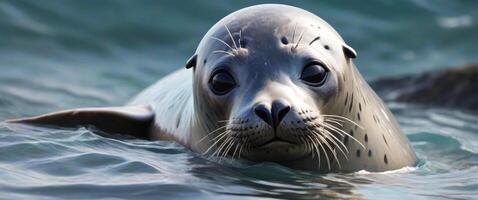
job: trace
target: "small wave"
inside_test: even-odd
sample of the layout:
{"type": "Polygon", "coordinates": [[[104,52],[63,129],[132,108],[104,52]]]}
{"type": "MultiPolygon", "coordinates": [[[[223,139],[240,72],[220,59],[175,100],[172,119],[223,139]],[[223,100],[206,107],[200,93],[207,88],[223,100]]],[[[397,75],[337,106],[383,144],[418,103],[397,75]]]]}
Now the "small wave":
{"type": "Polygon", "coordinates": [[[392,170],[381,172],[370,172],[365,170],[361,170],[357,172],[353,173],[356,174],[360,175],[375,174],[393,174],[408,173],[416,171],[419,168],[417,167],[413,167],[407,166],[399,169],[393,170],[392,170]]]}

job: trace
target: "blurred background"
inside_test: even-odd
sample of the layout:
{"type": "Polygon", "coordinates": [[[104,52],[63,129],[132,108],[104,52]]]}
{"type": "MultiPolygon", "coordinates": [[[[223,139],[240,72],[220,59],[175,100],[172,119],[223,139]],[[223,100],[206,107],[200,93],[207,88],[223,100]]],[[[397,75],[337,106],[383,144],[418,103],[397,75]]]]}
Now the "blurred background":
{"type": "MultiPolygon", "coordinates": [[[[296,6],[314,13],[330,23],[360,55],[354,61],[362,74],[370,81],[383,77],[411,74],[478,63],[478,0],[397,0],[245,1],[206,0],[202,1],[150,0],[0,0],[0,120],[36,115],[69,108],[122,105],[146,87],[173,71],[182,68],[208,29],[221,18],[238,9],[257,4],[274,2],[296,6]]],[[[417,167],[405,168],[397,172],[376,173],[326,174],[298,171],[269,163],[246,166],[234,163],[233,167],[208,161],[177,144],[166,141],[122,140],[101,137],[85,129],[67,130],[16,127],[8,129],[0,127],[0,199],[31,199],[104,198],[169,199],[187,198],[220,199],[258,197],[288,199],[312,199],[320,197],[350,199],[476,199],[478,195],[478,125],[476,116],[459,111],[442,109],[440,105],[429,109],[388,102],[389,106],[415,149],[420,160],[417,167]]]]}
{"type": "Polygon", "coordinates": [[[379,77],[418,72],[478,62],[478,3],[474,0],[371,0],[366,2],[338,0],[330,1],[202,1],[179,1],[79,0],[60,1],[46,0],[1,0],[0,5],[0,106],[1,120],[8,116],[30,115],[62,108],[122,104],[142,89],[169,73],[180,68],[194,51],[201,38],[212,25],[230,12],[252,5],[271,2],[289,4],[311,11],[329,22],[360,55],[355,61],[364,76],[369,80],[379,77]],[[24,109],[25,104],[36,105],[34,109],[24,109]]]}

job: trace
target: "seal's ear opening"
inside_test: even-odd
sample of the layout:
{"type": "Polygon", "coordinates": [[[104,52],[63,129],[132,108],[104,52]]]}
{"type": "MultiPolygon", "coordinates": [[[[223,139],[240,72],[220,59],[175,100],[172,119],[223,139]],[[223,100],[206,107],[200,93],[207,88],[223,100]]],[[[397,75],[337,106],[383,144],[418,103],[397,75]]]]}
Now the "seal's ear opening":
{"type": "Polygon", "coordinates": [[[343,44],[343,49],[342,47],[345,56],[349,58],[353,58],[352,59],[357,57],[357,54],[353,48],[345,44],[343,44]]]}
{"type": "Polygon", "coordinates": [[[196,66],[197,62],[197,55],[195,54],[191,57],[190,57],[186,63],[185,68],[188,69],[196,66]]]}

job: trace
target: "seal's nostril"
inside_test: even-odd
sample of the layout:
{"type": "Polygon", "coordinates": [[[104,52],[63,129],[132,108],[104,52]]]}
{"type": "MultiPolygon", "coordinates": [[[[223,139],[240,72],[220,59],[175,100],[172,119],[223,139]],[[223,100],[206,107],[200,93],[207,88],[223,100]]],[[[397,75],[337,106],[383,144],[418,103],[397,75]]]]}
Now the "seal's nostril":
{"type": "Polygon", "coordinates": [[[254,111],[258,117],[259,117],[273,128],[276,129],[277,127],[290,110],[290,106],[285,104],[285,103],[278,101],[274,101],[271,106],[271,108],[269,108],[264,104],[259,104],[255,106],[254,107],[254,111]]]}
{"type": "Polygon", "coordinates": [[[277,119],[277,123],[278,125],[290,110],[290,106],[287,106],[283,108],[279,111],[277,119]]]}
{"type": "Polygon", "coordinates": [[[273,126],[272,119],[272,115],[270,110],[263,104],[259,104],[254,107],[254,111],[258,117],[259,117],[264,121],[271,126],[273,126]]]}
{"type": "Polygon", "coordinates": [[[285,103],[286,102],[275,100],[272,104],[272,112],[274,128],[277,128],[283,119],[291,109],[290,106],[285,103]]]}

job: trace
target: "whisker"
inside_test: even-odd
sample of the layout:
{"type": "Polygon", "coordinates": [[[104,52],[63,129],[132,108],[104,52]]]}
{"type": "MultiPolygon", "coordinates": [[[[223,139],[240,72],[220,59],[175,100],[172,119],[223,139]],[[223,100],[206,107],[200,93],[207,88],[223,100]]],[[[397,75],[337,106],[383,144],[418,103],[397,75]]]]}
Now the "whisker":
{"type": "MultiPolygon", "coordinates": [[[[326,156],[327,163],[329,171],[331,170],[330,161],[329,157],[328,156],[327,152],[323,146],[321,142],[318,143],[323,151],[325,156],[326,156]]],[[[316,137],[320,140],[324,142],[323,138],[321,137],[323,136],[320,136],[316,137]]]]}
{"type": "MultiPolygon", "coordinates": [[[[328,131],[324,129],[321,129],[327,133],[325,134],[321,134],[329,138],[332,137],[340,143],[338,144],[341,144],[347,153],[349,152],[347,148],[343,143],[342,141],[341,141],[328,131]]],[[[340,146],[331,138],[331,142],[340,150],[347,160],[348,160],[347,154],[343,151],[341,146],[340,146]]],[[[320,132],[321,130],[320,129],[318,130],[316,131],[312,130],[308,130],[314,134],[321,135],[320,132]]],[[[339,161],[336,156],[337,161],[339,162],[339,161]]],[[[339,167],[341,167],[340,165],[339,163],[339,167]]]]}
{"type": "Polygon", "coordinates": [[[325,117],[330,117],[334,118],[332,117],[343,119],[351,123],[352,123],[362,129],[364,129],[364,128],[355,122],[354,121],[342,116],[334,115],[319,115],[325,117]]]}
{"type": "MultiPolygon", "coordinates": [[[[310,151],[314,150],[311,148],[313,148],[309,141],[313,141],[313,140],[308,133],[304,133],[304,131],[302,130],[300,130],[301,136],[306,136],[307,138],[300,137],[299,139],[303,139],[303,141],[301,140],[304,144],[305,142],[306,147],[306,151],[310,151]]],[[[312,157],[314,157],[314,154],[312,154],[312,157]]],[[[307,129],[308,129],[306,125],[305,127],[307,129]]]]}
{"type": "Polygon", "coordinates": [[[292,42],[294,42],[295,38],[296,31],[298,23],[296,23],[294,27],[292,38],[292,42]]]}
{"type": "Polygon", "coordinates": [[[324,122],[330,122],[336,124],[341,127],[343,127],[343,124],[335,120],[329,119],[325,119],[324,122]]]}
{"type": "Polygon", "coordinates": [[[329,120],[338,122],[339,123],[344,123],[345,121],[341,119],[337,118],[329,117],[324,117],[325,120],[329,120]]]}
{"type": "MultiPolygon", "coordinates": [[[[310,139],[308,140],[307,141],[309,146],[309,150],[308,151],[314,152],[314,147],[315,149],[314,145],[314,141],[312,137],[308,134],[306,136],[310,139]]],[[[314,154],[312,154],[312,158],[314,158],[314,154]]]]}
{"type": "Polygon", "coordinates": [[[306,30],[305,28],[301,33],[299,37],[299,39],[296,44],[294,48],[294,49],[298,49],[297,48],[301,41],[303,37],[304,33],[306,30]]]}
{"type": "Polygon", "coordinates": [[[347,148],[343,143],[342,141],[341,141],[336,137],[328,131],[327,130],[323,128],[322,130],[324,131],[325,131],[325,134],[320,132],[321,130],[317,130],[318,131],[312,130],[310,131],[316,134],[323,135],[325,137],[329,138],[332,143],[342,152],[347,159],[348,159],[345,153],[342,149],[343,147],[348,154],[348,150],[347,148]],[[338,145],[337,142],[334,141],[336,140],[342,145],[338,145]]]}
{"type": "MultiPolygon", "coordinates": [[[[313,151],[314,147],[313,146],[313,140],[314,142],[313,137],[312,139],[308,133],[304,134],[303,135],[307,136],[309,140],[304,140],[307,141],[308,148],[307,151],[313,151]]],[[[308,128],[306,127],[305,127],[306,129],[308,128]]],[[[313,153],[312,155],[314,156],[313,153]]]]}
{"type": "MultiPolygon", "coordinates": [[[[320,170],[320,162],[321,160],[320,155],[320,151],[316,143],[318,142],[312,138],[309,134],[303,134],[305,135],[309,138],[312,144],[314,149],[310,148],[312,149],[310,151],[314,152],[315,151],[317,155],[318,159],[318,167],[320,170]]],[[[311,131],[306,125],[306,129],[308,129],[310,133],[311,131]]],[[[312,135],[316,137],[320,135],[312,135]]],[[[314,155],[312,152],[312,157],[313,159],[314,155]]]]}
{"type": "MultiPolygon", "coordinates": [[[[308,134],[305,134],[306,138],[307,136],[311,142],[310,141],[311,145],[315,145],[313,141],[314,141],[312,137],[308,134]]],[[[311,148],[310,151],[315,152],[312,150],[316,150],[311,148]]],[[[314,153],[312,153],[312,158],[314,158],[314,153]]]]}
{"type": "Polygon", "coordinates": [[[239,48],[242,48],[241,44],[242,32],[242,28],[239,32],[239,37],[238,41],[239,45],[239,48]]]}
{"type": "MultiPolygon", "coordinates": [[[[342,147],[347,153],[349,153],[348,149],[344,143],[333,134],[327,130],[324,129],[324,130],[328,136],[333,137],[331,138],[335,140],[339,143],[338,144],[333,141],[331,142],[334,142],[335,145],[340,148],[341,152],[342,151],[342,147]],[[339,144],[341,145],[338,145],[339,144]]],[[[345,153],[344,152],[344,156],[347,157],[345,153]]]]}
{"type": "Polygon", "coordinates": [[[361,145],[363,149],[366,149],[364,145],[354,137],[342,130],[332,125],[327,123],[322,123],[324,124],[320,124],[323,126],[330,129],[334,130],[341,135],[346,135],[348,136],[355,141],[360,145],[361,145]]]}
{"type": "Polygon", "coordinates": [[[305,145],[306,151],[309,151],[310,150],[310,146],[308,145],[310,145],[306,139],[306,138],[301,137],[304,135],[308,136],[307,135],[306,133],[305,135],[301,129],[299,132],[303,135],[299,135],[298,139],[305,145]]]}
{"type": "Polygon", "coordinates": [[[211,157],[215,157],[213,156],[215,155],[219,157],[219,161],[221,161],[221,157],[220,155],[223,149],[228,143],[231,138],[232,137],[226,137],[226,138],[216,150],[211,156],[211,157]]]}
{"type": "Polygon", "coordinates": [[[222,140],[222,138],[223,138],[229,134],[230,132],[231,131],[227,130],[223,132],[217,136],[215,137],[219,137],[207,150],[203,153],[204,155],[208,153],[215,145],[217,145],[218,142],[222,140]]]}
{"type": "Polygon", "coordinates": [[[335,145],[344,156],[346,159],[347,161],[348,159],[347,154],[343,151],[341,146],[336,143],[333,139],[337,139],[335,140],[339,141],[339,144],[343,145],[343,148],[348,152],[346,153],[350,152],[348,150],[343,143],[334,136],[331,133],[324,129],[327,133],[328,134],[324,134],[325,136],[329,138],[331,142],[335,145]],[[330,136],[332,137],[334,138],[330,138],[330,136]]]}
{"type": "MultiPolygon", "coordinates": [[[[329,135],[339,143],[344,148],[347,153],[349,153],[349,152],[345,144],[335,136],[335,135],[324,129],[323,130],[328,134],[324,134],[325,136],[329,135]]],[[[342,152],[343,152],[339,145],[337,145],[332,139],[332,143],[333,141],[337,147],[339,147],[342,152]]],[[[335,122],[333,123],[336,123],[342,127],[342,124],[335,122]]],[[[326,121],[325,119],[323,123],[327,123],[327,119],[326,121]]],[[[344,152],[344,156],[348,159],[346,155],[345,154],[344,152]]]]}
{"type": "Polygon", "coordinates": [[[226,126],[228,125],[223,125],[225,126],[222,126],[207,134],[194,144],[196,145],[199,144],[201,142],[205,139],[210,135],[220,130],[221,129],[228,127],[226,126]]]}
{"type": "Polygon", "coordinates": [[[333,154],[337,162],[337,164],[339,168],[340,169],[341,169],[341,165],[340,161],[337,156],[338,154],[336,149],[333,149],[333,154]]]}
{"type": "Polygon", "coordinates": [[[338,164],[339,168],[341,168],[340,162],[339,161],[335,152],[327,140],[328,139],[323,138],[325,139],[323,140],[325,145],[327,146],[331,153],[332,153],[338,164]]]}
{"type": "Polygon", "coordinates": [[[238,159],[240,159],[242,154],[242,151],[247,144],[248,138],[243,142],[243,144],[241,146],[240,151],[239,149],[238,159]]]}
{"type": "Polygon", "coordinates": [[[228,25],[224,25],[233,43],[236,50],[238,49],[238,47],[229,29],[227,26],[228,25]]]}
{"type": "Polygon", "coordinates": [[[234,144],[235,148],[234,151],[232,155],[232,159],[234,159],[236,153],[239,148],[239,142],[236,142],[236,139],[234,142],[235,146],[234,144]]]}
{"type": "Polygon", "coordinates": [[[230,151],[233,146],[234,146],[235,142],[235,138],[233,137],[232,136],[228,146],[225,150],[223,154],[224,159],[230,151]]]}
{"type": "Polygon", "coordinates": [[[216,50],[212,52],[213,54],[222,53],[232,56],[235,56],[233,53],[221,50],[216,50]]]}
{"type": "Polygon", "coordinates": [[[228,137],[225,141],[223,147],[223,149],[218,153],[221,153],[217,155],[221,157],[222,157],[222,156],[227,154],[229,152],[227,151],[230,146],[231,142],[235,139],[232,137],[228,137]]]}
{"type": "Polygon", "coordinates": [[[313,143],[315,150],[316,153],[318,158],[318,169],[320,169],[321,160],[320,155],[320,151],[317,145],[317,141],[315,140],[313,140],[313,143]]]}
{"type": "Polygon", "coordinates": [[[231,51],[235,51],[234,50],[229,44],[222,40],[216,37],[212,36],[211,35],[211,39],[213,39],[222,43],[228,47],[231,51]]]}
{"type": "Polygon", "coordinates": [[[216,156],[221,157],[221,155],[225,147],[227,147],[229,144],[230,139],[231,141],[231,137],[228,136],[225,140],[224,138],[224,142],[219,146],[218,151],[216,155],[216,156]]]}
{"type": "MultiPolygon", "coordinates": [[[[306,139],[308,138],[302,138],[302,139],[306,146],[306,151],[312,151],[312,146],[310,142],[311,140],[306,139]]],[[[308,135],[306,134],[304,135],[308,137],[308,135]]]]}
{"type": "MultiPolygon", "coordinates": [[[[210,140],[212,141],[216,140],[221,134],[225,134],[223,133],[227,131],[228,130],[223,131],[222,133],[215,136],[210,140]]],[[[227,125],[224,125],[226,126],[222,126],[225,128],[227,128],[227,125]]]]}

